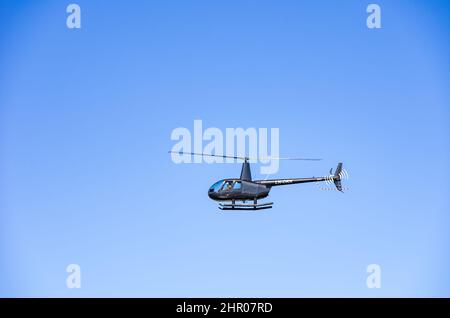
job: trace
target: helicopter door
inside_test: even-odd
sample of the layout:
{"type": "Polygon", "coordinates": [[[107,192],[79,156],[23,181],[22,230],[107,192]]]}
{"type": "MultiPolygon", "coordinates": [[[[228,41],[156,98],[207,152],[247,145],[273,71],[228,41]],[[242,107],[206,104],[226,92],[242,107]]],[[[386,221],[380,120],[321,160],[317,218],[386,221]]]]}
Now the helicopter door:
{"type": "Polygon", "coordinates": [[[228,196],[233,194],[234,193],[241,191],[241,187],[242,187],[241,181],[226,181],[223,186],[221,190],[221,193],[222,191],[224,195],[228,196]]]}
{"type": "Polygon", "coordinates": [[[233,190],[233,183],[235,182],[231,181],[226,181],[223,185],[221,189],[221,192],[229,192],[233,190]]]}

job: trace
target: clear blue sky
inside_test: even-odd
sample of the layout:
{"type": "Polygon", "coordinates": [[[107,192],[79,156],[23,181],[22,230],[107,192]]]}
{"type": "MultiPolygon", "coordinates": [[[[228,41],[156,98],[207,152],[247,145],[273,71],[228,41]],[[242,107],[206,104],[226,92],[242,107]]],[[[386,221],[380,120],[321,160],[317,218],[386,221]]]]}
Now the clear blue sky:
{"type": "MultiPolygon", "coordinates": [[[[369,30],[366,26],[366,1],[76,1],[83,11],[81,30],[66,29],[66,1],[0,1],[0,296],[56,296],[67,297],[100,296],[280,296],[297,297],[320,296],[449,296],[450,240],[449,108],[450,104],[450,7],[447,1],[376,1],[382,8],[382,30],[369,30]],[[261,213],[221,213],[207,195],[207,188],[217,179],[239,176],[240,165],[173,164],[167,152],[174,145],[169,136],[175,127],[192,128],[194,119],[202,119],[205,127],[280,127],[281,154],[325,158],[320,162],[283,162],[277,177],[299,177],[325,174],[341,160],[349,172],[348,192],[321,191],[314,185],[299,185],[273,189],[270,196],[275,208],[261,213]],[[72,263],[81,265],[82,289],[66,289],[66,266],[72,263]],[[382,289],[366,288],[367,264],[380,264],[382,271],[382,289]]],[[[253,176],[262,178],[257,165],[253,167],[253,176]]]]}

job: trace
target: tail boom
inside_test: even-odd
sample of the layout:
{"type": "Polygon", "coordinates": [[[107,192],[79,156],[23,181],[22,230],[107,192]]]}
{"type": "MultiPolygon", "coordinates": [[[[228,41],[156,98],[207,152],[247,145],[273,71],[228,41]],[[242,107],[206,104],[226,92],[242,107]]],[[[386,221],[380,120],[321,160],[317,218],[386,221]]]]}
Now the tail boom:
{"type": "Polygon", "coordinates": [[[286,179],[282,179],[260,180],[254,182],[270,187],[285,185],[305,183],[320,182],[328,181],[329,182],[332,180],[338,191],[343,192],[341,181],[342,169],[342,163],[339,163],[333,175],[332,170],[330,170],[330,175],[325,177],[298,178],[286,179]]]}
{"type": "Polygon", "coordinates": [[[264,180],[254,181],[257,183],[268,186],[269,187],[285,185],[294,184],[304,183],[319,182],[326,181],[330,179],[327,177],[313,177],[311,178],[303,178],[283,179],[278,179],[264,180]]]}

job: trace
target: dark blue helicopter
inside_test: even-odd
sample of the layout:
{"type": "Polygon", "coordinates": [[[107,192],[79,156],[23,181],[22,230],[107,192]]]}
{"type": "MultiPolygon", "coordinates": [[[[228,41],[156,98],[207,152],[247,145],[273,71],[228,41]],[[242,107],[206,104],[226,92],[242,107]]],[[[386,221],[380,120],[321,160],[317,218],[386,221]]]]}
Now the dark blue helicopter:
{"type": "MultiPolygon", "coordinates": [[[[245,157],[218,155],[186,152],[177,152],[169,151],[169,153],[185,154],[236,159],[243,161],[240,178],[224,179],[218,181],[211,186],[208,191],[208,196],[213,200],[222,202],[227,201],[232,204],[219,203],[219,208],[223,210],[258,210],[272,208],[273,202],[258,204],[258,200],[267,197],[272,187],[292,184],[330,181],[333,182],[338,191],[343,192],[341,181],[342,173],[342,163],[338,163],[337,167],[334,173],[330,169],[330,175],[323,177],[300,178],[282,179],[256,180],[252,180],[249,161],[252,158],[245,157]],[[245,204],[246,201],[253,201],[253,204],[245,204]],[[244,204],[236,204],[236,201],[242,201],[244,204]]],[[[304,160],[317,161],[322,159],[290,158],[270,158],[273,160],[304,160]]]]}

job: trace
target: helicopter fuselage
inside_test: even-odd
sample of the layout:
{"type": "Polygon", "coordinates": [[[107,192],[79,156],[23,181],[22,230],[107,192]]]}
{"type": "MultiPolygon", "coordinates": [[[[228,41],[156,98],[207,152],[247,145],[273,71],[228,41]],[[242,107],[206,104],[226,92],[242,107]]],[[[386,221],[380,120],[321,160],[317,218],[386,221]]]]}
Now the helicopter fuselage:
{"type": "Polygon", "coordinates": [[[208,196],[212,199],[216,201],[237,201],[256,200],[261,199],[267,197],[272,187],[251,181],[247,181],[239,179],[225,179],[217,182],[212,186],[210,188],[208,192],[208,196]]]}

